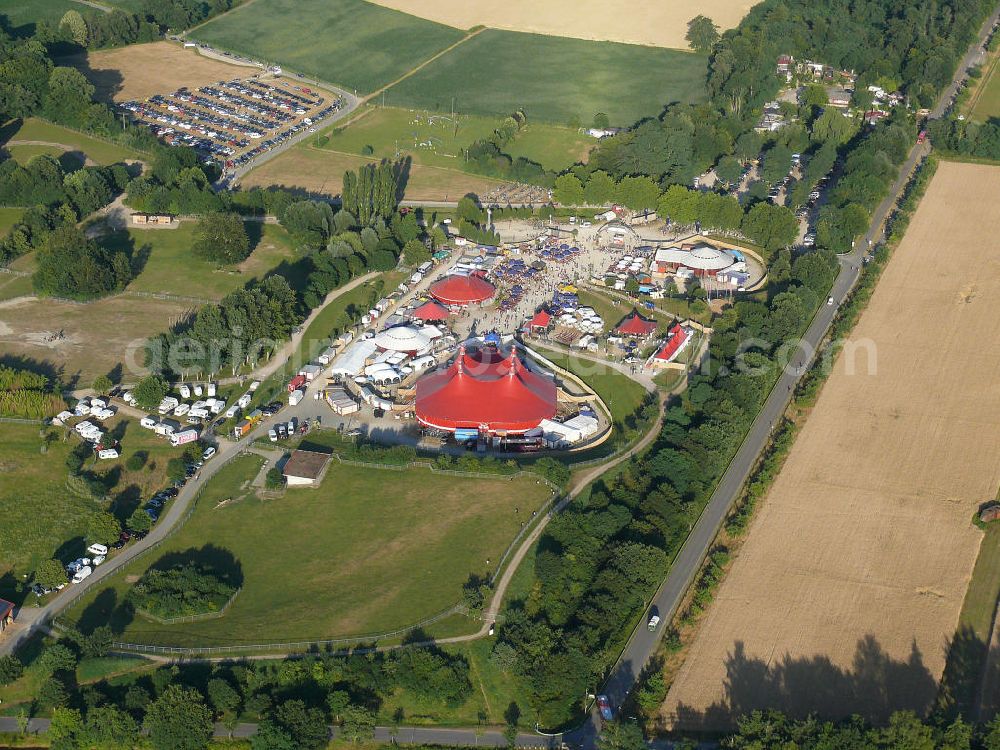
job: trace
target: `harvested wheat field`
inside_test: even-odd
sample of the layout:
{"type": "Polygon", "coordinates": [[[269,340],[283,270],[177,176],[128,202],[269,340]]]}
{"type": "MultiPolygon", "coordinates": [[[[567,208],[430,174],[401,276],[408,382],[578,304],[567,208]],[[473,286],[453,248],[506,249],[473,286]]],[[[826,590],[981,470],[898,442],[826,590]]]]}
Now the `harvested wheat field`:
{"type": "Polygon", "coordinates": [[[702,622],[700,630],[661,710],[665,726],[725,729],[735,716],[757,708],[776,707],[795,715],[843,716],[854,712],[883,722],[894,709],[928,710],[944,668],[948,641],[955,630],[982,534],[970,523],[978,505],[996,496],[1000,475],[1000,392],[995,383],[1000,365],[1000,332],[995,325],[1000,299],[1000,260],[988,250],[991,228],[1000,222],[1000,168],[943,162],[852,336],[852,342],[872,341],[877,348],[877,372],[870,376],[863,355],[856,358],[858,374],[850,374],[841,356],[748,534],[747,540],[702,622]]]}
{"type": "Polygon", "coordinates": [[[78,67],[96,89],[96,97],[104,101],[122,101],[132,99],[145,99],[154,94],[171,92],[183,86],[195,88],[227,79],[247,77],[260,72],[259,68],[231,64],[200,55],[195,51],[170,42],[162,41],[88,53],[60,61],[78,67]]]}
{"type": "MultiPolygon", "coordinates": [[[[300,145],[286,151],[273,159],[254,169],[241,179],[241,185],[247,188],[277,186],[302,189],[316,196],[340,196],[344,171],[354,170],[373,161],[372,157],[358,156],[300,145]]],[[[452,169],[419,165],[410,166],[403,196],[407,200],[455,201],[469,192],[484,195],[503,183],[489,178],[470,175],[452,169]]]]}
{"type": "Polygon", "coordinates": [[[425,19],[463,29],[479,25],[500,29],[592,40],[609,41],[684,49],[689,48],[685,37],[688,21],[700,14],[712,18],[722,31],[736,26],[755,3],[748,0],[703,0],[697,3],[686,3],[679,0],[546,0],[540,3],[535,0],[509,0],[503,4],[483,0],[438,0],[431,4],[423,0],[373,0],[376,4],[402,11],[425,19]]]}

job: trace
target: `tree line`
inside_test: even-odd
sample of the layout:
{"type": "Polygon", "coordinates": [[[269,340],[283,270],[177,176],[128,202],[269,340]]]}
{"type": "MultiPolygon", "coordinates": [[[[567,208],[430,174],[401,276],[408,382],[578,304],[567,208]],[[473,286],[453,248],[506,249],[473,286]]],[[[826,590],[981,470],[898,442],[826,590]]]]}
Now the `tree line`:
{"type": "MultiPolygon", "coordinates": [[[[136,747],[143,729],[149,734],[145,741],[157,750],[195,750],[208,746],[216,719],[231,727],[247,717],[259,721],[258,732],[249,740],[252,750],[318,750],[327,746],[329,723],[339,725],[342,738],[355,741],[371,740],[378,713],[401,691],[423,705],[445,707],[462,705],[472,693],[469,664],[463,657],[451,655],[433,647],[413,647],[386,653],[360,653],[353,655],[311,654],[279,661],[222,662],[206,668],[200,665],[169,665],[126,678],[81,685],[76,680],[76,667],[83,660],[106,655],[115,633],[106,625],[87,633],[73,631],[63,640],[45,646],[27,668],[16,656],[0,657],[0,684],[8,684],[22,678],[39,680],[40,685],[30,709],[32,715],[51,713],[52,725],[47,736],[55,749],[136,747]]],[[[406,718],[399,710],[396,721],[406,718]]]]}

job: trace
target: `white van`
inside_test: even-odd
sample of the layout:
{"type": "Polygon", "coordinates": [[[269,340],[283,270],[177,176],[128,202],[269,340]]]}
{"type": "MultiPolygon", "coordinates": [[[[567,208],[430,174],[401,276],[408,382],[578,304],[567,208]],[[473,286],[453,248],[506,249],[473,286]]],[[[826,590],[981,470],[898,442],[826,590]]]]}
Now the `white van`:
{"type": "Polygon", "coordinates": [[[81,582],[92,574],[93,569],[88,565],[79,569],[74,575],[72,579],[72,583],[76,584],[81,582]]]}
{"type": "Polygon", "coordinates": [[[147,416],[140,419],[140,426],[146,429],[154,429],[157,424],[158,424],[159,420],[152,416],[147,416]]]}
{"type": "Polygon", "coordinates": [[[108,552],[108,547],[102,544],[94,543],[89,546],[86,550],[86,552],[94,556],[99,556],[103,555],[106,556],[108,552]]]}

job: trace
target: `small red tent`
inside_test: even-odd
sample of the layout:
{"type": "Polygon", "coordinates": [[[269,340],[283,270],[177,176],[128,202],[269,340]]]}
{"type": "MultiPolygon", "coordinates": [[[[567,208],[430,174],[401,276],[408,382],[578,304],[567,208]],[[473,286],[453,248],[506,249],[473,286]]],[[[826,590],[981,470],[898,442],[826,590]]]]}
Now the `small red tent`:
{"type": "Polygon", "coordinates": [[[550,326],[552,315],[547,311],[543,309],[535,313],[529,324],[530,329],[546,329],[550,326]]]}
{"type": "Polygon", "coordinates": [[[415,309],[412,313],[412,317],[428,322],[445,320],[449,315],[449,310],[439,303],[433,300],[427,302],[415,309]]]}
{"type": "Polygon", "coordinates": [[[646,320],[634,311],[622,321],[616,328],[616,332],[623,335],[643,337],[651,335],[655,332],[657,325],[655,321],[646,320]]]}
{"type": "Polygon", "coordinates": [[[672,361],[676,356],[682,346],[688,339],[688,332],[679,324],[677,324],[670,330],[667,342],[655,356],[655,359],[668,362],[672,361]]]}

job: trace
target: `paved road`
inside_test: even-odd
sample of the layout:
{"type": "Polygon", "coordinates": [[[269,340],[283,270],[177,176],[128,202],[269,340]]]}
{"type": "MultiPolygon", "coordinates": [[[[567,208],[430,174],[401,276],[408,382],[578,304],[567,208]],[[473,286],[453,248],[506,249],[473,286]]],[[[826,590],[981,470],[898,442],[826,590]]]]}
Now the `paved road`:
{"type": "MultiPolygon", "coordinates": [[[[803,349],[794,355],[782,374],[709,502],[675,560],[668,575],[652,600],[664,622],[670,622],[688,588],[694,579],[727,514],[735,501],[759,456],[767,444],[771,432],[786,410],[796,383],[811,363],[814,354],[827,332],[841,304],[859,278],[861,261],[869,246],[876,244],[883,238],[885,220],[903,191],[913,170],[930,152],[930,143],[913,145],[892,189],[876,210],[869,229],[852,252],[840,258],[840,271],[830,292],[835,304],[821,306],[803,338],[803,349]]],[[[643,617],[609,675],[603,690],[614,707],[621,706],[657,648],[666,628],[661,626],[655,633],[647,630],[643,617]]],[[[999,8],[984,25],[978,40],[972,47],[957,70],[955,79],[942,95],[931,116],[939,117],[946,111],[966,72],[1000,16],[999,8]]],[[[581,727],[566,735],[568,742],[590,748],[594,746],[601,722],[595,709],[581,727]]]]}

